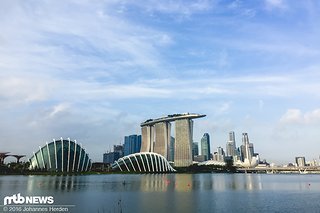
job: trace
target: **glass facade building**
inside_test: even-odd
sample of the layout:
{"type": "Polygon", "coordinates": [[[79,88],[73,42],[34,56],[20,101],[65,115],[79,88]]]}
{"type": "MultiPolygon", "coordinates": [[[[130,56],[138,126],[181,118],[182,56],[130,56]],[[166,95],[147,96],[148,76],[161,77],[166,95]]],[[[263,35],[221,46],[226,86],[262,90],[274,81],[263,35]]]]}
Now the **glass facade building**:
{"type": "Polygon", "coordinates": [[[140,152],[141,146],[141,135],[132,135],[128,136],[125,136],[124,141],[124,156],[139,152],[140,152]]]}
{"type": "Polygon", "coordinates": [[[50,144],[46,143],[43,147],[39,147],[39,151],[33,154],[33,155],[30,159],[30,169],[33,170],[39,169],[48,171],[65,172],[81,172],[90,170],[91,166],[91,161],[88,155],[82,147],[82,146],[76,143],[76,141],[72,141],[69,139],[64,141],[62,138],[59,140],[54,140],[50,144]]]}
{"type": "Polygon", "coordinates": [[[139,153],[134,153],[119,159],[112,164],[112,169],[116,171],[138,172],[145,173],[160,173],[175,172],[175,171],[166,159],[161,155],[156,153],[148,152],[141,152],[139,153]]]}
{"type": "Polygon", "coordinates": [[[112,164],[112,163],[120,158],[120,154],[117,152],[111,152],[107,153],[104,153],[103,156],[103,163],[105,163],[112,164]]]}
{"type": "Polygon", "coordinates": [[[210,160],[210,152],[211,154],[210,147],[210,138],[208,133],[205,133],[201,139],[201,155],[205,156],[205,160],[210,160]]]}
{"type": "Polygon", "coordinates": [[[110,164],[115,163],[113,162],[117,160],[122,157],[123,157],[123,152],[124,154],[123,147],[122,145],[114,145],[113,150],[113,152],[108,152],[103,154],[103,163],[107,163],[110,164]]]}
{"type": "Polygon", "coordinates": [[[199,147],[198,149],[199,145],[198,147],[198,142],[193,142],[192,149],[192,158],[194,161],[194,157],[199,155],[199,147]]]}

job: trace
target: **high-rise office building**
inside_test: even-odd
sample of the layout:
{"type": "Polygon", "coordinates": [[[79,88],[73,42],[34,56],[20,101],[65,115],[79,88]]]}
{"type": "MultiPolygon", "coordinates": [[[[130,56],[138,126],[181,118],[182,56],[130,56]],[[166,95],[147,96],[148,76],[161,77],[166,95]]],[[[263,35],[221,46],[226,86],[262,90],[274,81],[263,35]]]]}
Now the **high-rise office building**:
{"type": "Polygon", "coordinates": [[[141,144],[141,135],[131,135],[129,136],[125,136],[124,147],[124,156],[135,153],[140,152],[141,144]]]}
{"type": "Polygon", "coordinates": [[[207,160],[210,160],[210,138],[208,133],[204,133],[203,137],[201,139],[201,155],[205,156],[206,161],[207,160]]]}
{"type": "Polygon", "coordinates": [[[226,156],[232,156],[232,157],[237,155],[237,151],[235,139],[235,134],[232,130],[230,133],[229,131],[229,140],[227,141],[226,148],[226,156]]]}
{"type": "Polygon", "coordinates": [[[174,155],[175,151],[174,153],[175,148],[174,150],[175,146],[175,138],[171,136],[170,139],[169,154],[169,156],[168,161],[169,161],[173,162],[174,160],[174,155]]]}
{"type": "Polygon", "coordinates": [[[169,158],[168,153],[170,147],[171,127],[171,123],[169,122],[159,122],[154,125],[156,135],[155,133],[155,135],[154,152],[159,154],[163,156],[167,159],[169,158]]]}
{"type": "Polygon", "coordinates": [[[168,160],[173,161],[175,167],[186,167],[192,165],[193,161],[192,156],[192,150],[193,128],[193,119],[204,117],[205,115],[196,114],[192,113],[184,113],[182,114],[174,114],[159,118],[155,119],[149,119],[142,123],[141,122],[142,143],[140,152],[154,152],[160,154],[168,160]],[[171,122],[175,122],[175,139],[174,144],[172,144],[171,133],[171,122]],[[174,151],[171,149],[174,148],[174,151]]]}
{"type": "Polygon", "coordinates": [[[192,165],[192,145],[193,125],[193,120],[189,119],[180,119],[182,120],[177,120],[175,123],[175,144],[174,163],[175,167],[186,167],[192,165]]]}
{"type": "Polygon", "coordinates": [[[217,149],[217,153],[216,151],[213,156],[213,160],[221,162],[224,162],[225,160],[225,153],[222,147],[218,147],[217,149]]]}
{"type": "Polygon", "coordinates": [[[199,149],[198,142],[193,142],[192,149],[192,157],[194,161],[194,156],[198,156],[199,154],[199,149]]]}
{"type": "Polygon", "coordinates": [[[244,162],[246,158],[249,162],[251,162],[252,158],[254,155],[254,148],[252,143],[249,143],[248,133],[247,135],[247,133],[243,133],[242,136],[242,141],[243,145],[241,146],[242,158],[244,162]]]}

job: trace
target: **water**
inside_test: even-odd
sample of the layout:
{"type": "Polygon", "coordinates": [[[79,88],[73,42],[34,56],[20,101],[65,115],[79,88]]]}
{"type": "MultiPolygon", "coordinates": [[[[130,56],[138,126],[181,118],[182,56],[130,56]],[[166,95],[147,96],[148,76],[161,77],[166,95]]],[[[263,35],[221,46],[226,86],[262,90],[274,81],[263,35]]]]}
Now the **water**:
{"type": "MultiPolygon", "coordinates": [[[[139,175],[133,174],[115,175],[96,175],[74,176],[0,176],[0,204],[3,205],[3,200],[5,196],[21,193],[21,196],[53,196],[56,207],[67,207],[70,212],[153,212],[182,212],[186,213],[197,212],[300,212],[320,212],[320,175],[283,175],[251,174],[143,174],[139,175]]],[[[13,212],[21,212],[16,209],[9,209],[13,212]]],[[[3,211],[4,206],[0,206],[0,212],[3,211]]]]}

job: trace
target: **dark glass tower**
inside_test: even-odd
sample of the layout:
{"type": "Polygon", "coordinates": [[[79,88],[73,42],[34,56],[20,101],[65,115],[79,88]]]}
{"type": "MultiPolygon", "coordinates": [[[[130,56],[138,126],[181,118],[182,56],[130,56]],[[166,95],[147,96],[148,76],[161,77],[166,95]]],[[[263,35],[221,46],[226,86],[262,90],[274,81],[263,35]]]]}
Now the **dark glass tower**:
{"type": "Polygon", "coordinates": [[[135,153],[140,152],[141,144],[141,135],[132,135],[128,136],[125,136],[124,147],[124,156],[135,153]]]}
{"type": "Polygon", "coordinates": [[[204,133],[203,137],[201,139],[201,155],[205,156],[205,160],[210,160],[210,137],[208,133],[204,133]]]}

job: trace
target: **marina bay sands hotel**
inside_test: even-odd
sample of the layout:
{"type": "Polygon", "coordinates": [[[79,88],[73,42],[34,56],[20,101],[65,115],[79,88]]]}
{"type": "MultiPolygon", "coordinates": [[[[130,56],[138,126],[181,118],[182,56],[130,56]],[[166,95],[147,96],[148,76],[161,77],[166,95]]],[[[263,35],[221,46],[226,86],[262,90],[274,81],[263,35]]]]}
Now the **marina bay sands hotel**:
{"type": "Polygon", "coordinates": [[[192,153],[193,131],[193,119],[204,117],[207,115],[194,114],[188,113],[183,114],[177,114],[169,115],[165,117],[154,119],[150,119],[142,123],[141,124],[142,139],[141,148],[140,152],[153,152],[157,153],[161,155],[167,159],[169,159],[169,155],[171,134],[171,122],[175,122],[175,132],[174,155],[174,167],[186,167],[192,165],[192,153]]]}

